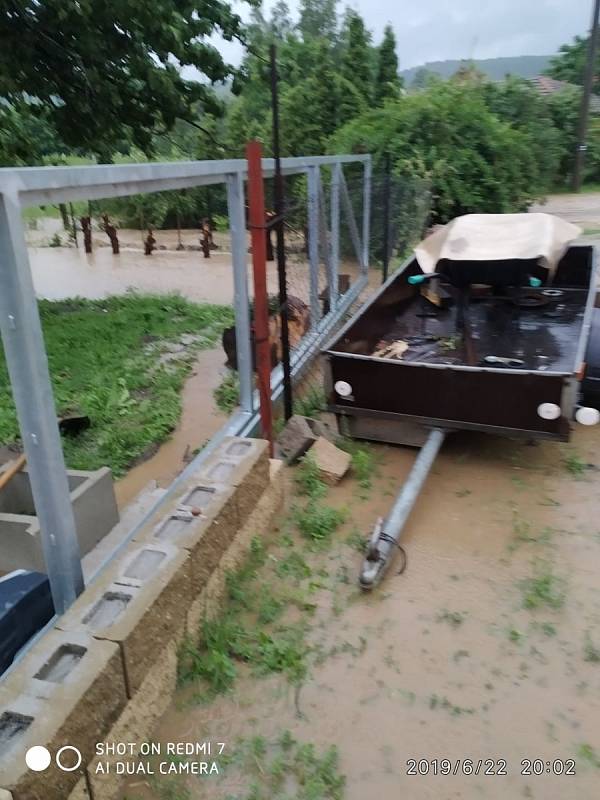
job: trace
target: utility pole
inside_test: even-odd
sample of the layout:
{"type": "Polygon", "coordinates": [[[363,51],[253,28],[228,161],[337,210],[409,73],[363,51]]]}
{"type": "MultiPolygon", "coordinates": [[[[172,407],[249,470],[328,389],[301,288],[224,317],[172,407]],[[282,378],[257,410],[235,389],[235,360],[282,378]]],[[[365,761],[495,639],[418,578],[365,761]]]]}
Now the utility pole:
{"type": "Polygon", "coordinates": [[[579,122],[577,148],[575,155],[575,161],[572,184],[572,188],[575,193],[580,191],[583,178],[583,171],[587,146],[587,136],[589,120],[589,109],[595,74],[596,58],[598,42],[598,35],[600,12],[600,0],[595,0],[592,22],[584,81],[584,85],[579,122]]]}

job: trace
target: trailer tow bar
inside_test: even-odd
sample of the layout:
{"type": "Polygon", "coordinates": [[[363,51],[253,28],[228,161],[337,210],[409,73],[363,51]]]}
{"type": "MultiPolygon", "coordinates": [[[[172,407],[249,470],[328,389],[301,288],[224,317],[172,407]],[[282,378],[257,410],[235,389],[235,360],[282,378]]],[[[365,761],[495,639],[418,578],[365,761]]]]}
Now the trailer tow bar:
{"type": "Polygon", "coordinates": [[[446,436],[446,431],[435,427],[430,432],[428,439],[420,451],[409,475],[396,498],[393,506],[385,521],[378,519],[369,542],[365,559],[360,572],[359,583],[361,588],[367,591],[377,586],[382,579],[392,559],[394,548],[399,547],[398,543],[406,522],[446,436]]]}

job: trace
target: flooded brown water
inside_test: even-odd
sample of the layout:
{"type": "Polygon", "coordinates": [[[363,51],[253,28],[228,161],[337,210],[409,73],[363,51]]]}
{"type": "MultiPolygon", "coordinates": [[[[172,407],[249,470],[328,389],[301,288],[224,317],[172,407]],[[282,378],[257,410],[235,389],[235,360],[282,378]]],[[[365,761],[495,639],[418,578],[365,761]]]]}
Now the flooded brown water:
{"type": "MultiPolygon", "coordinates": [[[[401,577],[394,568],[371,595],[361,595],[355,584],[362,556],[342,542],[352,530],[369,531],[377,515],[385,514],[415,457],[407,448],[375,446],[380,462],[373,489],[365,493],[349,477],[329,494],[330,503],[348,508],[351,519],[337,536],[337,545],[316,561],[335,579],[318,596],[311,634],[313,643],[337,648],[337,654],[313,665],[298,699],[303,718],[298,717],[293,692],[282,677],[258,678],[244,672],[232,692],[202,706],[191,703],[194,688],[180,691],[151,738],[158,742],[219,740],[235,753],[237,737],[262,736],[271,741],[287,729],[301,742],[312,742],[321,751],[334,743],[339,749],[341,770],[347,778],[344,800],[419,800],[460,798],[596,800],[600,783],[600,502],[598,498],[600,429],[577,430],[571,445],[527,444],[477,435],[456,434],[447,441],[408,524],[404,539],[409,565],[401,577]],[[433,775],[432,759],[492,761],[490,770],[508,775],[468,775],[433,775]],[[552,775],[555,759],[574,760],[575,775],[552,775]],[[408,759],[429,760],[429,775],[408,775],[408,759]],[[524,601],[535,577],[539,607],[526,608],[524,601]],[[541,775],[521,775],[532,759],[541,759],[541,775]],[[554,575],[558,583],[546,592],[543,576],[554,575]],[[561,603],[551,593],[561,586],[561,603]]],[[[238,774],[231,778],[169,778],[171,790],[193,800],[248,796],[250,777],[238,774]]],[[[159,800],[149,780],[132,777],[123,796],[131,800],[159,800]]],[[[273,545],[269,555],[276,560],[283,551],[273,545]]]]}
{"type": "Polygon", "coordinates": [[[170,437],[157,451],[152,457],[131,469],[126,475],[115,484],[115,491],[119,508],[123,509],[150,482],[155,480],[160,487],[167,486],[186,465],[185,458],[190,457],[194,450],[203,446],[224,423],[227,417],[216,408],[213,396],[214,389],[220,384],[222,376],[227,371],[224,365],[225,357],[222,348],[200,352],[194,365],[192,374],[186,381],[182,396],[182,414],[179,424],[170,437]]]}

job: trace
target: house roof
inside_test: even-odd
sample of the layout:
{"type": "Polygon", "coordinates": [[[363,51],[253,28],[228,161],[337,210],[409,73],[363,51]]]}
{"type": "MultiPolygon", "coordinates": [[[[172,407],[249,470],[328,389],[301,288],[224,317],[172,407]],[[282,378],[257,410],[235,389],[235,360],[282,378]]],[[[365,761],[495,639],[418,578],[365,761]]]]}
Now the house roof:
{"type": "MultiPolygon", "coordinates": [[[[549,96],[568,89],[581,89],[581,87],[571,83],[554,79],[548,76],[541,75],[530,79],[530,82],[543,96],[549,96]]],[[[592,94],[590,98],[590,113],[593,115],[600,115],[600,97],[596,94],[592,94]]]]}
{"type": "Polygon", "coordinates": [[[578,88],[573,84],[567,82],[554,79],[548,76],[541,75],[530,79],[530,82],[542,95],[549,95],[572,88],[578,88]]]}

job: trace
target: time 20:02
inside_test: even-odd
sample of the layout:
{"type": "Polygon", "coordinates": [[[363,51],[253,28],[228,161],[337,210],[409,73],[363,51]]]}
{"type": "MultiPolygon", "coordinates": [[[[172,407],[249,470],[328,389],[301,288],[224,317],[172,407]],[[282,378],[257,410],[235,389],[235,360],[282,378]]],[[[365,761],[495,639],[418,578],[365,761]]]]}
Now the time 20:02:
{"type": "Polygon", "coordinates": [[[575,760],[571,759],[561,760],[563,759],[555,759],[551,761],[547,761],[540,759],[523,759],[521,762],[521,774],[527,776],[547,774],[562,775],[575,775],[576,771],[575,760]]]}

